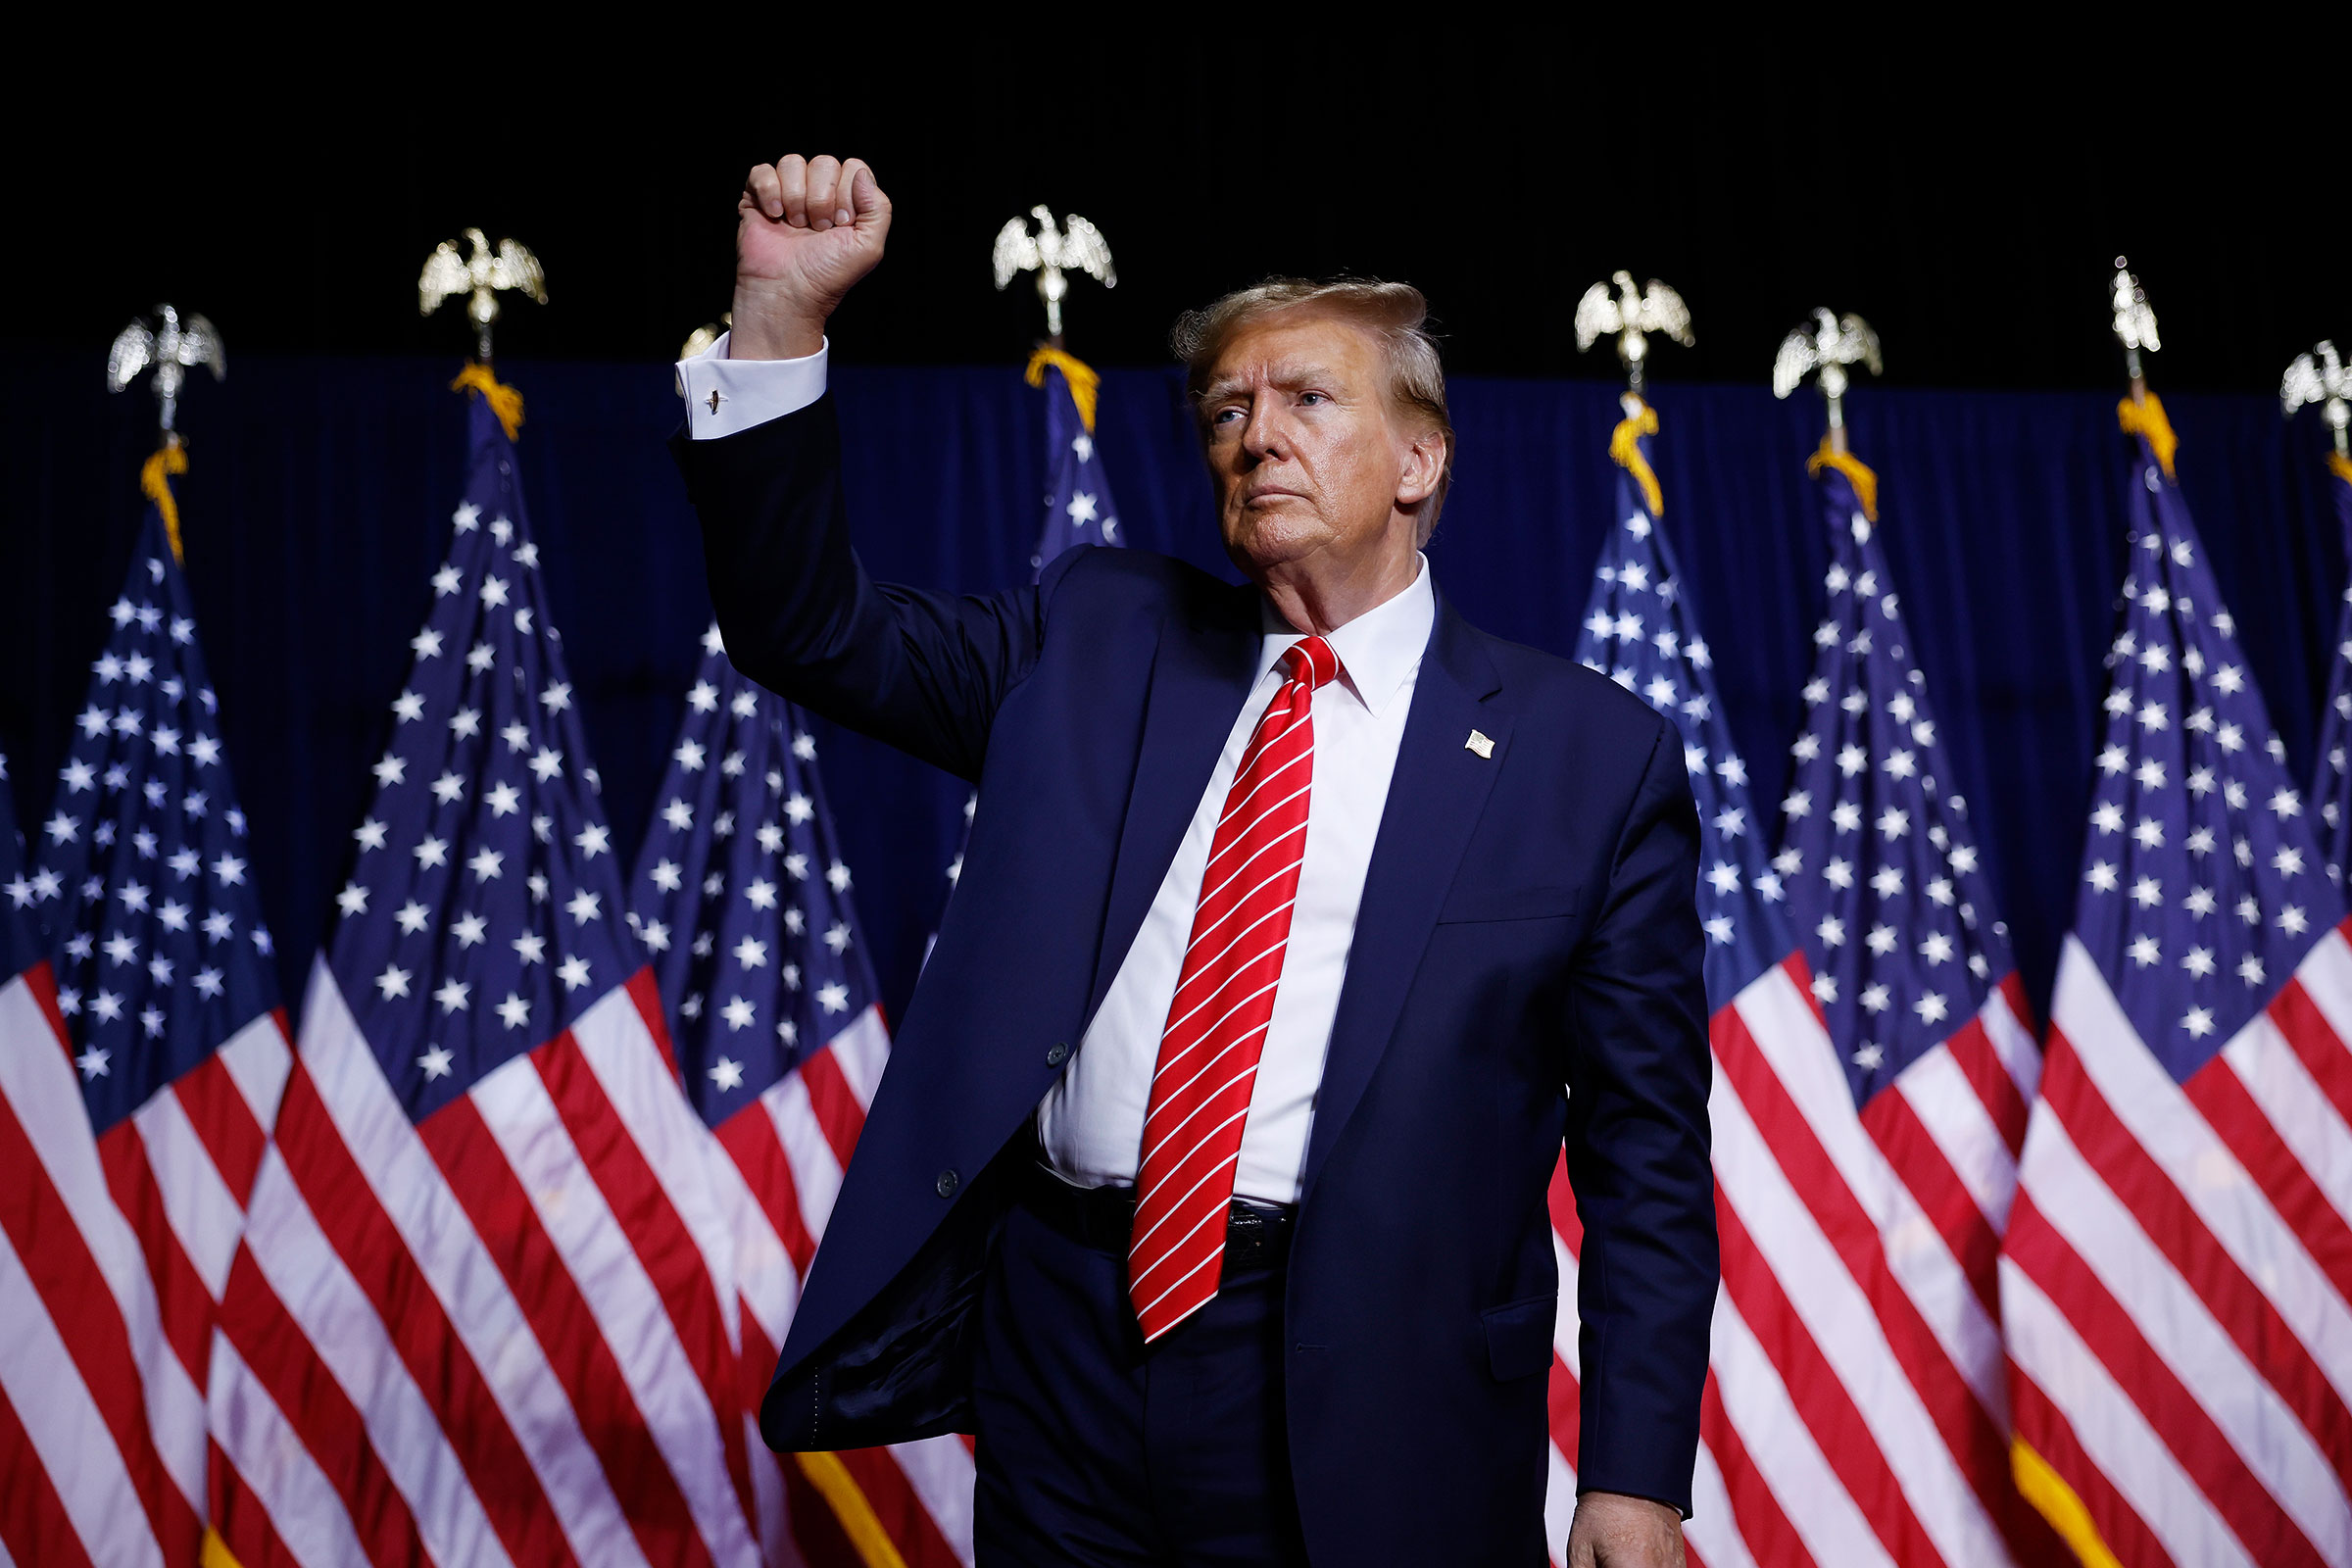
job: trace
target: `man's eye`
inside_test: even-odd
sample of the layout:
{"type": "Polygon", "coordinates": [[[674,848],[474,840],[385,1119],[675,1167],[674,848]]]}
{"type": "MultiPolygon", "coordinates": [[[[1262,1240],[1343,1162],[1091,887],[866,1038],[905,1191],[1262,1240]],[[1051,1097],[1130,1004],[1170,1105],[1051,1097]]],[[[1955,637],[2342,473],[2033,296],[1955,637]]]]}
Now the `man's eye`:
{"type": "Polygon", "coordinates": [[[1212,424],[1222,425],[1242,416],[1242,411],[1234,408],[1218,410],[1212,417],[1212,424]]]}
{"type": "Polygon", "coordinates": [[[1330,401],[1326,394],[1314,391],[1309,391],[1299,395],[1298,402],[1303,406],[1313,406],[1330,401]]]}

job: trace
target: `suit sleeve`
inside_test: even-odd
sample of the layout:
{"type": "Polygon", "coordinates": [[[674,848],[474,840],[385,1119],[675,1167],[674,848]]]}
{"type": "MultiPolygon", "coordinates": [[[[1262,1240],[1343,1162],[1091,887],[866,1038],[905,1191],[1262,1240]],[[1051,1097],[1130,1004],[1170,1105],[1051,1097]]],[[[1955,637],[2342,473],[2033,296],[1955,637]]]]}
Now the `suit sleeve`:
{"type": "Polygon", "coordinates": [[[1585,1232],[1579,1278],[1581,1385],[1580,1491],[1614,1491],[1670,1503],[1689,1515],[1712,1311],[1719,1276],[1707,1102],[1710,1079],[1702,935],[1694,903],[1699,852],[1697,816],[1679,743],[1663,721],[1616,847],[1606,896],[1570,991],[1568,1167],[1585,1232]]]}
{"type": "Polygon", "coordinates": [[[874,583],[851,548],[834,400],[828,395],[795,413],[714,440],[672,439],[672,450],[701,521],[710,591],[730,659],[745,675],[809,710],[969,780],[978,777],[995,712],[1007,692],[1031,669],[1042,640],[1043,609],[1052,583],[992,596],[960,596],[874,583]]]}

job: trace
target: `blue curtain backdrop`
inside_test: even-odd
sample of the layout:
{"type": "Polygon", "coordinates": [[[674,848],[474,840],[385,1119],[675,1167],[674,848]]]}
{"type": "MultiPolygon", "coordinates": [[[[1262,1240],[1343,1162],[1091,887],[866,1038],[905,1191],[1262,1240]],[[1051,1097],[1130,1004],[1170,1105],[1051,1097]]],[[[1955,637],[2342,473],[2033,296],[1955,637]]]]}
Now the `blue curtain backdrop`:
{"type": "MultiPolygon", "coordinates": [[[[327,921],[448,533],[464,462],[462,401],[446,389],[454,363],[243,359],[225,385],[196,384],[182,403],[193,471],[179,483],[188,566],[230,761],[254,827],[254,863],[293,1000],[327,921]]],[[[1924,667],[2037,1007],[2043,1001],[2074,896],[2123,543],[2126,454],[2110,395],[1885,391],[1864,387],[1851,398],[1853,449],[1881,474],[1882,526],[1924,667]]],[[[529,401],[520,453],[549,583],[619,847],[631,857],[651,811],[710,613],[694,521],[663,443],[678,420],[668,367],[513,363],[501,368],[529,401]]],[[[98,356],[18,359],[0,381],[0,739],[25,831],[37,832],[137,529],[136,466],[153,445],[154,402],[144,389],[109,398],[98,356]]],[[[1760,387],[1657,387],[1665,513],[1761,803],[1780,800],[1829,559],[1803,466],[1822,420],[1811,394],[1778,404],[1760,387]]],[[[837,371],[853,514],[864,561],[883,577],[985,592],[1026,580],[1043,486],[1043,399],[1011,367],[837,371]]],[[[1476,625],[1561,654],[1572,649],[1610,503],[1615,389],[1606,383],[1462,379],[1454,384],[1458,479],[1432,556],[1439,587],[1476,625]]],[[[2308,778],[2346,562],[2327,499],[2318,420],[2286,424],[2270,399],[2170,395],[2181,478],[2298,780],[2308,778]]],[[[963,786],[859,738],[824,729],[820,754],[888,1005],[904,1005],[959,835],[963,786]]],[[[1174,370],[1111,370],[1104,375],[1099,435],[1131,542],[1226,572],[1174,370]]]]}

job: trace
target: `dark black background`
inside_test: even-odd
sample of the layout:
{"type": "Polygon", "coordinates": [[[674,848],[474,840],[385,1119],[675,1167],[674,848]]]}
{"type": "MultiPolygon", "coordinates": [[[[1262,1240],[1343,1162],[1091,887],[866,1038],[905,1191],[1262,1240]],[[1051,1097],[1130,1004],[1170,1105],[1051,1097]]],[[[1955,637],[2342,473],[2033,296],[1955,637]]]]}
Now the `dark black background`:
{"type": "MultiPolygon", "coordinates": [[[[136,465],[153,446],[153,399],[99,389],[106,345],[127,319],[167,299],[219,324],[237,374],[189,394],[191,575],[247,808],[269,831],[256,862],[293,993],[336,881],[457,482],[463,404],[442,389],[471,337],[456,312],[420,320],[415,283],[426,252],[469,223],[529,243],[546,263],[552,303],[510,307],[498,358],[532,402],[523,459],[621,844],[633,846],[679,712],[704,614],[689,515],[660,442],[675,416],[666,363],[729,299],[734,197],[752,159],[825,147],[868,158],[899,209],[888,260],[833,323],[843,386],[863,385],[868,437],[932,427],[900,405],[961,396],[968,444],[867,451],[858,490],[868,559],[912,580],[987,588],[1018,579],[1034,543],[1036,407],[1012,378],[1042,323],[1033,291],[992,289],[989,244],[1004,220],[1041,201],[1096,220],[1116,250],[1120,286],[1076,285],[1070,346],[1098,366],[1159,366],[1178,311],[1273,271],[1400,275],[1428,291],[1457,374],[1615,380],[1613,356],[1576,354],[1569,321],[1583,289],[1618,267],[1677,285],[1695,313],[1698,347],[1663,350],[1655,371],[1699,599],[1719,643],[1753,648],[1726,691],[1742,746],[1766,772],[1794,725],[1819,541],[1798,461],[1819,425],[1816,400],[1771,406],[1762,390],[1780,337],[1819,303],[1871,318],[1894,385],[2082,390],[1959,408],[1926,391],[1855,400],[1857,442],[1924,530],[1911,602],[1950,599],[1931,668],[1952,724],[1986,726],[1969,754],[2037,999],[2067,911],[2120,538],[2106,491],[2018,496],[2054,480],[2050,465],[1954,468],[2063,426],[2070,451],[2112,456],[2122,359],[2108,331],[2111,258],[2128,252],[2159,310],[2166,347],[2150,366],[2184,433],[2184,470],[2234,604],[2265,607],[2254,664],[2303,776],[2327,668],[2341,555],[2318,493],[2318,421],[2273,422],[2279,370],[2320,336],[2352,337],[2343,21],[2239,6],[2181,26],[2137,11],[2071,35],[2050,15],[1721,16],[1618,8],[1533,28],[1382,14],[1002,12],[956,38],[916,13],[320,13],[233,36],[214,17],[23,49],[0,108],[0,725],[22,822],[40,811],[137,528],[136,465]],[[2061,519],[2053,534],[1985,525],[1984,510],[2061,519]],[[995,368],[909,379],[879,368],[946,364],[995,368]],[[1954,569],[1950,550],[2002,564],[1990,574],[1954,569]]],[[[1455,535],[1530,551],[1499,571],[1471,545],[1439,563],[1481,625],[1566,651],[1609,493],[1604,390],[1463,382],[1463,413],[1513,409],[1457,498],[1455,535]],[[1575,472],[1521,495],[1495,454],[1540,438],[1575,472]]],[[[893,1004],[912,982],[963,794],[847,735],[826,750],[893,1004]]],[[[1113,467],[1142,544],[1200,549],[1198,470],[1150,467],[1185,448],[1172,392],[1143,376],[1106,398],[1113,467]]]]}
{"type": "Polygon", "coordinates": [[[847,363],[1004,363],[1040,329],[1033,294],[992,289],[987,252],[998,225],[1038,201],[1093,218],[1114,245],[1119,288],[1078,285],[1070,346],[1100,364],[1154,364],[1178,310],[1272,271],[1399,275],[1429,293],[1459,372],[1605,377],[1614,365],[1575,353],[1569,318],[1584,287],[1620,266],[1675,284],[1693,308],[1699,347],[1667,353],[1661,378],[1761,380],[1780,337],[1817,303],[1868,316],[1886,340],[1888,379],[1908,385],[2109,386],[2118,374],[2105,299],[2110,259],[2129,252],[2164,325],[2158,385],[2259,391],[2318,336],[2349,333],[2343,10],[2236,8],[2117,12],[2098,32],[2062,30],[2058,15],[1923,9],[1855,22],[1804,10],[1740,22],[1661,6],[1577,13],[1543,27],[1310,7],[1261,13],[1005,8],[953,37],[929,15],[883,9],[533,15],[520,26],[460,12],[388,16],[321,53],[287,58],[230,47],[200,63],[192,28],[32,58],[7,113],[17,272],[0,345],[102,346],[130,316],[164,298],[212,317],[233,354],[451,354],[467,341],[457,318],[417,318],[414,283],[426,251],[469,222],[532,245],[546,265],[552,304],[511,311],[501,352],[533,359],[660,360],[728,303],[733,199],[749,163],[792,149],[852,152],[872,162],[899,210],[888,260],[836,322],[847,363]]]}

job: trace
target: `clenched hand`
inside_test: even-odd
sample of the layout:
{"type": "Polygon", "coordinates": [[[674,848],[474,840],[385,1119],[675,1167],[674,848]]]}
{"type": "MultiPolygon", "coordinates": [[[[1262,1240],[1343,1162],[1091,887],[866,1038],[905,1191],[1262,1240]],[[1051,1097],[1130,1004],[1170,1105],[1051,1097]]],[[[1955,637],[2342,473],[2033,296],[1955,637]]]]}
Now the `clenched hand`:
{"type": "Polygon", "coordinates": [[[809,160],[796,154],[752,169],[739,202],[738,258],[729,357],[741,359],[798,358],[822,346],[825,322],[852,286],[880,261],[891,220],[892,206],[863,161],[821,155],[809,160]]]}

